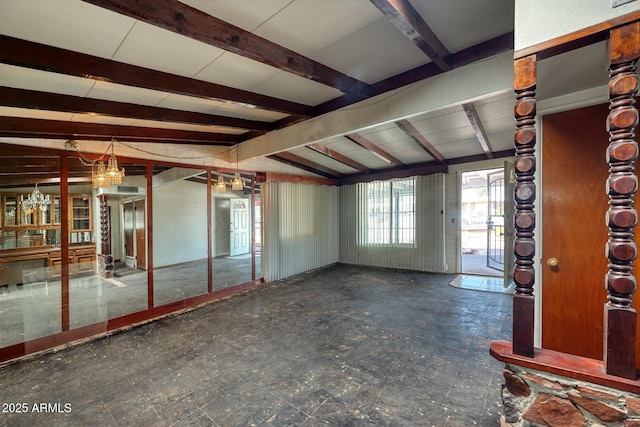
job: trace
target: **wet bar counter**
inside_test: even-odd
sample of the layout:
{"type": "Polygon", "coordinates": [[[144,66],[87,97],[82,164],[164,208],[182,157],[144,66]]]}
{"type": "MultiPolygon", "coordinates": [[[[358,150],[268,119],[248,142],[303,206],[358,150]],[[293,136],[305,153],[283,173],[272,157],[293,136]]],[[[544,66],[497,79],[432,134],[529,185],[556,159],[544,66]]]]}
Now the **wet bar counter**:
{"type": "MultiPolygon", "coordinates": [[[[4,250],[0,251],[0,286],[17,285],[23,284],[23,273],[29,271],[34,271],[40,269],[45,272],[49,279],[60,277],[62,260],[60,248],[48,245],[4,250]]],[[[93,271],[96,258],[96,248],[95,244],[78,244],[69,246],[69,264],[74,267],[69,269],[71,275],[88,273],[93,271]]]]}

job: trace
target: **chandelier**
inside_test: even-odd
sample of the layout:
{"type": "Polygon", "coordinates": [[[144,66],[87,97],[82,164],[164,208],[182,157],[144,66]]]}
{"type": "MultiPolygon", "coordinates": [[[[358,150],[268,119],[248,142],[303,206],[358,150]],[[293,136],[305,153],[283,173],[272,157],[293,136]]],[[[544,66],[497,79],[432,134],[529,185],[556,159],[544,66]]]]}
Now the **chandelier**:
{"type": "Polygon", "coordinates": [[[226,191],[226,184],[224,180],[224,178],[222,174],[219,174],[217,183],[214,186],[215,191],[218,193],[225,193],[226,191]]]}
{"type": "Polygon", "coordinates": [[[20,195],[20,201],[23,211],[28,215],[38,208],[43,212],[49,209],[50,201],[50,196],[47,194],[46,196],[41,193],[38,188],[36,183],[35,188],[28,196],[25,200],[23,196],[24,195],[20,195]]]}
{"type": "Polygon", "coordinates": [[[92,162],[92,178],[93,188],[107,188],[113,185],[118,185],[122,183],[122,180],[125,175],[125,171],[124,168],[120,169],[119,170],[117,160],[114,154],[114,148],[115,138],[113,138],[110,145],[107,150],[111,149],[111,153],[107,165],[102,160],[98,161],[96,168],[98,169],[94,171],[94,166],[92,162]]]}
{"type": "Polygon", "coordinates": [[[231,189],[234,191],[239,191],[243,190],[244,186],[244,182],[240,176],[238,168],[238,145],[236,145],[236,170],[235,175],[231,182],[231,189]]]}

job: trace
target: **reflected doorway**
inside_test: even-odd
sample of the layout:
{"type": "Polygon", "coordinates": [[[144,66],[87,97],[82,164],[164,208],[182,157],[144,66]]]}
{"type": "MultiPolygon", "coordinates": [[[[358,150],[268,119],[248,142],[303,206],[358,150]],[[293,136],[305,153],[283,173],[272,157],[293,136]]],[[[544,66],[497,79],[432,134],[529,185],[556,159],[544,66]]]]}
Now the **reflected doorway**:
{"type": "Polygon", "coordinates": [[[123,227],[125,264],[129,267],[146,270],[146,250],[145,199],[124,201],[122,205],[123,211],[123,227]]]}
{"type": "Polygon", "coordinates": [[[231,219],[230,224],[230,256],[234,256],[248,254],[250,251],[250,233],[249,210],[250,200],[245,198],[230,198],[231,208],[230,215],[231,219]]]}

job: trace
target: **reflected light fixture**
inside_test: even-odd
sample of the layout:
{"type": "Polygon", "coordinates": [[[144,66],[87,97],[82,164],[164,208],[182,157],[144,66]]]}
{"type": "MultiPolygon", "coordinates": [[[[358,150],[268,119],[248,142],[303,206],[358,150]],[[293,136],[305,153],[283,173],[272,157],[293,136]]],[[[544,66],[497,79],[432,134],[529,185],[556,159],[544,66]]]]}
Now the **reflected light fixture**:
{"type": "Polygon", "coordinates": [[[218,176],[218,180],[214,187],[215,192],[220,193],[225,193],[226,191],[226,184],[224,180],[223,174],[219,174],[218,176]]]}
{"type": "Polygon", "coordinates": [[[231,182],[231,189],[234,191],[242,191],[244,188],[244,183],[241,177],[240,176],[238,166],[238,145],[236,145],[236,170],[235,175],[231,182]]]}
{"type": "Polygon", "coordinates": [[[39,208],[42,212],[48,210],[50,203],[50,196],[47,194],[46,196],[41,193],[38,188],[36,183],[34,190],[28,195],[27,199],[24,199],[23,195],[20,195],[20,202],[24,212],[27,214],[31,214],[34,210],[39,208]]]}
{"type": "Polygon", "coordinates": [[[118,185],[122,183],[122,180],[125,175],[125,171],[124,168],[120,169],[118,167],[118,163],[114,153],[115,138],[113,138],[107,150],[111,149],[111,153],[106,168],[104,161],[100,160],[97,163],[97,170],[94,171],[93,164],[92,162],[92,182],[94,188],[106,188],[112,185],[118,185]]]}

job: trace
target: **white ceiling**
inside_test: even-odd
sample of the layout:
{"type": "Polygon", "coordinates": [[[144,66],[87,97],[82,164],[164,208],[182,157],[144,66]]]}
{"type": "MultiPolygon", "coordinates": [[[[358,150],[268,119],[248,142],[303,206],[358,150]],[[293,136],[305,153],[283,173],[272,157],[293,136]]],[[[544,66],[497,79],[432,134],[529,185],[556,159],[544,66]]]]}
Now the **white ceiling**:
{"type": "MultiPolygon", "coordinates": [[[[314,107],[343,96],[341,90],[187,37],[80,0],[0,0],[0,34],[20,39],[211,83],[314,107]]],[[[405,35],[370,0],[182,0],[183,3],[370,85],[429,64],[432,60],[405,35]]],[[[41,91],[86,98],[274,123],[288,117],[287,113],[260,108],[246,103],[120,84],[89,76],[78,77],[7,64],[5,60],[0,66],[0,86],[41,91]]],[[[452,55],[513,31],[514,0],[410,0],[411,4],[452,55]]],[[[410,117],[411,124],[447,159],[485,154],[473,127],[461,105],[456,104],[410,117]]],[[[606,84],[606,73],[571,74],[571,70],[589,70],[603,68],[603,47],[597,45],[547,60],[541,68],[541,81],[547,82],[538,94],[545,99],[578,89],[606,84]]],[[[0,102],[0,117],[19,117],[77,123],[91,123],[241,135],[247,130],[235,127],[153,120],[78,112],[66,112],[9,106],[0,102]]],[[[513,146],[513,94],[501,93],[474,100],[474,105],[493,152],[509,151],[513,146]]],[[[435,159],[392,122],[351,131],[359,134],[407,165],[431,164],[435,159]]],[[[392,169],[392,165],[340,135],[321,142],[324,146],[373,170],[392,169]]],[[[295,147],[288,152],[334,171],[340,176],[357,174],[361,171],[305,147],[295,147]]],[[[313,175],[311,170],[277,162],[270,158],[261,158],[245,163],[261,170],[313,175]]],[[[91,141],[87,140],[84,148],[91,150],[91,141]]],[[[180,147],[188,153],[190,145],[180,147]]],[[[220,146],[210,152],[221,152],[220,146]]]]}

